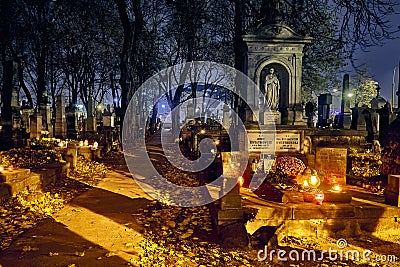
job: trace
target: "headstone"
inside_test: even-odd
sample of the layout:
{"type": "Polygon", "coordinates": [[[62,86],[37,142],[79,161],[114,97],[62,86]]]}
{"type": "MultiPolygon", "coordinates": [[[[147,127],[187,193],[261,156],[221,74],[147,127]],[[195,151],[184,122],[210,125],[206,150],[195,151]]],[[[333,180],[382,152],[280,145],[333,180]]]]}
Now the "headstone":
{"type": "Polygon", "coordinates": [[[67,145],[67,161],[70,165],[71,170],[72,169],[75,169],[77,165],[77,158],[78,152],[77,154],[78,149],[78,145],[77,144],[73,142],[69,142],[67,145]]]}
{"type": "Polygon", "coordinates": [[[388,178],[388,184],[385,191],[385,202],[389,204],[393,205],[397,207],[400,207],[400,175],[389,175],[388,178]]]}
{"type": "Polygon", "coordinates": [[[242,152],[222,152],[223,170],[223,183],[221,186],[221,193],[223,196],[220,201],[220,208],[217,213],[218,232],[223,246],[230,247],[247,247],[250,241],[244,223],[244,211],[242,208],[240,192],[240,188],[237,182],[240,166],[232,166],[232,162],[231,157],[242,157],[242,152]],[[233,185],[233,189],[229,191],[225,188],[231,188],[233,185]]]}
{"type": "Polygon", "coordinates": [[[315,108],[313,102],[310,101],[306,103],[305,107],[305,111],[307,118],[307,125],[309,128],[313,128],[314,126],[313,119],[315,115],[315,108]]]}
{"type": "Polygon", "coordinates": [[[42,117],[39,113],[35,112],[30,118],[30,137],[31,139],[35,138],[39,139],[41,138],[42,124],[42,117]]]}
{"type": "Polygon", "coordinates": [[[47,131],[50,137],[53,133],[53,127],[51,121],[52,114],[51,113],[51,107],[50,102],[48,98],[47,92],[45,90],[43,97],[42,95],[43,101],[43,103],[40,103],[39,108],[39,112],[42,118],[42,122],[43,130],[47,131]]]}
{"type": "Polygon", "coordinates": [[[77,109],[73,106],[71,107],[69,107],[67,112],[66,115],[67,133],[67,138],[73,139],[77,139],[78,127],[78,113],[77,109]]]}
{"type": "Polygon", "coordinates": [[[350,129],[351,125],[351,111],[350,107],[349,86],[349,75],[345,73],[343,80],[342,98],[341,107],[341,112],[339,122],[339,128],[344,129],[350,129]]]}
{"type": "Polygon", "coordinates": [[[55,137],[63,139],[67,137],[67,127],[65,109],[64,100],[62,95],[58,95],[60,96],[57,96],[56,108],[56,112],[55,131],[55,137]]]}
{"type": "Polygon", "coordinates": [[[87,121],[86,130],[89,132],[95,132],[97,129],[96,125],[95,110],[95,105],[93,95],[91,98],[90,96],[88,102],[87,117],[87,121]]]}
{"type": "Polygon", "coordinates": [[[103,126],[106,127],[114,128],[115,126],[115,116],[112,114],[106,114],[108,115],[103,115],[103,126]]]}
{"type": "Polygon", "coordinates": [[[347,148],[335,148],[317,147],[316,150],[315,169],[318,171],[323,171],[325,174],[325,180],[329,183],[335,182],[341,185],[346,185],[347,152],[347,148]]]}
{"type": "Polygon", "coordinates": [[[22,112],[22,126],[25,130],[26,133],[30,133],[31,129],[30,131],[31,122],[31,118],[34,113],[34,109],[28,108],[26,108],[21,110],[22,112]]]}
{"type": "Polygon", "coordinates": [[[365,116],[363,116],[363,112],[366,107],[355,107],[351,109],[352,111],[352,120],[351,129],[358,130],[366,130],[366,125],[365,116]]]}
{"type": "Polygon", "coordinates": [[[228,106],[226,105],[224,105],[223,110],[223,126],[225,129],[229,129],[230,125],[231,125],[231,121],[229,112],[230,110],[228,106]]]}
{"type": "Polygon", "coordinates": [[[374,111],[375,109],[375,114],[374,118],[376,122],[375,124],[377,129],[378,129],[379,135],[379,141],[383,141],[384,137],[387,133],[388,127],[389,127],[390,117],[390,105],[388,101],[380,95],[380,91],[381,89],[378,84],[376,87],[377,93],[376,97],[371,100],[371,107],[374,111]]]}
{"type": "Polygon", "coordinates": [[[368,134],[367,133],[366,141],[372,143],[374,139],[375,134],[377,131],[376,119],[375,112],[373,109],[367,107],[363,109],[362,114],[363,117],[365,122],[365,128],[368,134]]]}
{"type": "Polygon", "coordinates": [[[318,96],[318,121],[317,126],[322,127],[329,127],[331,123],[330,118],[330,106],[332,103],[332,95],[330,94],[320,94],[322,95],[318,96]]]}

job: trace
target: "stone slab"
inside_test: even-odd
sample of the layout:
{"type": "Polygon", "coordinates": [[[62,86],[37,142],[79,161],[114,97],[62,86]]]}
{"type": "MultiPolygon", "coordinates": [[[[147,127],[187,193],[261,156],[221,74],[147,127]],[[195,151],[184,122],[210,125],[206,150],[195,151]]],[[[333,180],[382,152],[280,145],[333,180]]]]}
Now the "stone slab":
{"type": "Polygon", "coordinates": [[[6,183],[5,184],[10,187],[9,188],[10,195],[15,195],[26,190],[33,191],[40,190],[41,188],[42,183],[41,182],[40,175],[37,175],[33,174],[28,176],[23,179],[18,179],[12,180],[6,183]]]}
{"type": "Polygon", "coordinates": [[[236,209],[234,208],[240,209],[241,207],[241,197],[238,193],[238,195],[227,195],[222,198],[220,203],[222,204],[220,206],[222,210],[229,209],[236,209]]]}
{"type": "Polygon", "coordinates": [[[352,200],[352,196],[350,193],[346,192],[324,192],[324,202],[335,202],[346,203],[350,203],[352,200]]]}
{"type": "Polygon", "coordinates": [[[297,192],[285,191],[284,195],[282,197],[282,203],[297,203],[304,202],[304,197],[302,193],[301,192],[297,192]]]}
{"type": "Polygon", "coordinates": [[[354,218],[356,214],[353,206],[347,204],[343,204],[339,207],[334,204],[325,204],[319,205],[311,203],[306,203],[299,206],[293,207],[292,218],[294,220],[324,219],[335,218],[354,218]]]}
{"type": "Polygon", "coordinates": [[[218,223],[220,224],[224,224],[224,221],[236,221],[239,219],[243,218],[244,212],[242,209],[232,209],[228,210],[222,210],[218,211],[218,223]]]}
{"type": "Polygon", "coordinates": [[[0,173],[0,182],[9,182],[13,180],[18,180],[25,179],[30,173],[30,169],[16,169],[12,171],[4,170],[4,171],[0,173]]]}

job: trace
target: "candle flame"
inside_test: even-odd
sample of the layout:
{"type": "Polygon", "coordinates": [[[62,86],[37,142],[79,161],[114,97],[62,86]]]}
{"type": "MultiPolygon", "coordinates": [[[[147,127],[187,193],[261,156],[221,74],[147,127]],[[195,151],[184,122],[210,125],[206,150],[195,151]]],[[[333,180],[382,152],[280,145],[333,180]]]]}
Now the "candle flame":
{"type": "Polygon", "coordinates": [[[310,178],[310,183],[313,185],[317,185],[318,181],[316,176],[314,175],[313,174],[310,178]]]}
{"type": "Polygon", "coordinates": [[[334,185],[332,188],[333,191],[340,192],[342,191],[342,188],[338,185],[334,185]]]}
{"type": "Polygon", "coordinates": [[[241,175],[238,179],[238,183],[240,187],[242,187],[244,183],[244,179],[241,175]]]}

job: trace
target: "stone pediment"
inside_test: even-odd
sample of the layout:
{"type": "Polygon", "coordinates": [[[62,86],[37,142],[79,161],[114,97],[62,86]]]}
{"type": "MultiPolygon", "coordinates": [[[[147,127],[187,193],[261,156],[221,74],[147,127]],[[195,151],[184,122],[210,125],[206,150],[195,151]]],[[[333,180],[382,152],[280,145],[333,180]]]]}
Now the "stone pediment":
{"type": "Polygon", "coordinates": [[[269,25],[264,25],[255,29],[253,34],[247,36],[251,37],[250,36],[257,39],[265,39],[290,40],[296,40],[311,41],[312,38],[307,36],[305,37],[296,33],[295,31],[288,26],[284,24],[267,24],[269,25]]]}

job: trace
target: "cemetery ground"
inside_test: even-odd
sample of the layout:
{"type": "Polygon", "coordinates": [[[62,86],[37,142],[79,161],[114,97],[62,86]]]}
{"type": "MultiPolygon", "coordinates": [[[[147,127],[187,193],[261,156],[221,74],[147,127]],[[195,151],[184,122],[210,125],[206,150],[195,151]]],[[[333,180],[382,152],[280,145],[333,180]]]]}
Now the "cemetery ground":
{"type": "MultiPolygon", "coordinates": [[[[114,153],[101,163],[91,162],[80,158],[76,171],[48,186],[40,193],[23,192],[3,203],[0,211],[1,241],[0,264],[5,267],[12,266],[311,266],[399,266],[399,262],[387,257],[393,255],[399,256],[400,246],[400,238],[397,231],[371,235],[361,234],[356,237],[346,239],[349,249],[361,251],[372,250],[371,260],[353,260],[343,257],[333,261],[326,256],[316,261],[280,261],[277,255],[278,251],[287,251],[286,259],[290,252],[316,251],[318,259],[322,250],[337,249],[338,236],[324,237],[315,235],[306,237],[285,236],[279,239],[271,238],[267,244],[263,244],[257,234],[250,235],[251,243],[250,248],[226,248],[220,245],[213,231],[209,210],[206,206],[189,208],[182,208],[166,205],[149,198],[135,182],[126,167],[121,153],[114,153]],[[266,245],[269,253],[273,250],[277,251],[272,258],[260,262],[260,249],[263,253],[266,245]],[[378,256],[386,256],[386,261],[379,261],[378,256]]],[[[163,170],[168,178],[175,182],[185,184],[196,183],[195,177],[181,175],[174,170],[163,170]]],[[[165,157],[158,153],[153,153],[153,160],[157,160],[160,166],[164,166],[165,157]]],[[[158,151],[159,147],[149,145],[149,151],[158,151]]]]}

